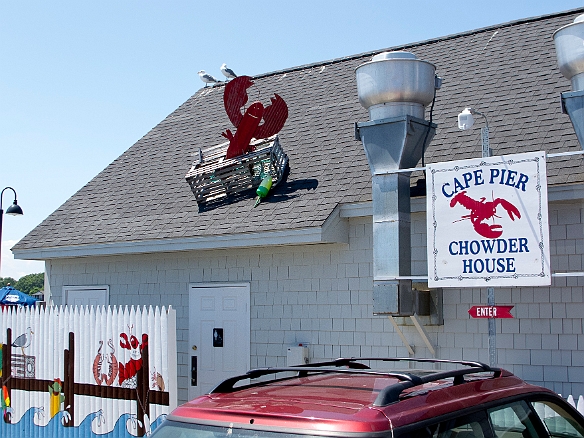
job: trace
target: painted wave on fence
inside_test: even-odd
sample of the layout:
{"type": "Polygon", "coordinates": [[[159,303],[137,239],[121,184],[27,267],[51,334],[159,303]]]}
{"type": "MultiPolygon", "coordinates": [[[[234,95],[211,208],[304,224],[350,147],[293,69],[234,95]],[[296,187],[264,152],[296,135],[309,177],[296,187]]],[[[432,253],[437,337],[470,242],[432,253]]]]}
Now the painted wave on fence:
{"type": "MultiPolygon", "coordinates": [[[[83,438],[88,437],[113,438],[132,437],[137,436],[138,421],[135,415],[131,414],[123,414],[116,423],[114,429],[109,432],[105,433],[100,432],[100,428],[104,423],[102,410],[95,412],[85,417],[83,421],[77,427],[64,427],[62,423],[67,411],[63,411],[53,417],[46,425],[42,426],[35,424],[35,419],[44,414],[38,408],[31,408],[23,415],[18,423],[12,424],[4,422],[0,415],[0,437],[5,438],[83,438]]],[[[154,431],[165,419],[167,415],[161,415],[152,424],[145,424],[147,436],[154,431]]]]}

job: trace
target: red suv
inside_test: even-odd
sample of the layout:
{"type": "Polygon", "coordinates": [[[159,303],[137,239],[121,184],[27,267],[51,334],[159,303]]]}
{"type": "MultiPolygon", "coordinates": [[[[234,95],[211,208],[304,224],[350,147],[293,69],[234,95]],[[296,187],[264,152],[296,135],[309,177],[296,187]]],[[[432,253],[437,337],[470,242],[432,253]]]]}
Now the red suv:
{"type": "Polygon", "coordinates": [[[584,418],[570,405],[550,390],[528,384],[509,372],[477,362],[400,358],[352,358],[292,367],[259,369],[225,380],[208,394],[197,398],[175,409],[155,431],[152,438],[282,438],[333,437],[442,437],[456,438],[477,437],[533,438],[538,437],[584,437],[584,418]],[[394,367],[399,364],[406,370],[387,371],[388,364],[394,367]],[[411,369],[412,366],[443,369],[411,369]]]}

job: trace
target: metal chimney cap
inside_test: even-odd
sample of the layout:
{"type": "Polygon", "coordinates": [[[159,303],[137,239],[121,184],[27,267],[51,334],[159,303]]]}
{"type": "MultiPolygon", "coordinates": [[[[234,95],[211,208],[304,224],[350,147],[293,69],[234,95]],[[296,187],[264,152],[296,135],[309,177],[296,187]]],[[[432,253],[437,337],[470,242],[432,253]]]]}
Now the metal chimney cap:
{"type": "Polygon", "coordinates": [[[571,81],[573,91],[579,91],[584,89],[584,14],[577,16],[573,22],[562,27],[555,31],[553,35],[556,51],[557,60],[560,71],[565,77],[571,81]]]}
{"type": "Polygon", "coordinates": [[[567,24],[563,26],[558,29],[552,34],[552,38],[554,39],[556,38],[556,34],[561,31],[574,25],[579,23],[584,22],[584,14],[581,14],[574,19],[572,23],[567,24]]]}
{"type": "Polygon", "coordinates": [[[414,59],[414,60],[418,59],[413,53],[404,51],[393,51],[389,52],[383,52],[376,55],[372,57],[371,61],[380,61],[392,59],[414,59]]]}
{"type": "Polygon", "coordinates": [[[360,104],[369,111],[370,120],[377,120],[408,115],[423,119],[425,108],[433,99],[436,86],[435,75],[436,68],[433,64],[419,59],[412,53],[404,51],[396,51],[392,52],[383,52],[374,56],[371,60],[362,64],[356,68],[357,90],[360,104]]]}

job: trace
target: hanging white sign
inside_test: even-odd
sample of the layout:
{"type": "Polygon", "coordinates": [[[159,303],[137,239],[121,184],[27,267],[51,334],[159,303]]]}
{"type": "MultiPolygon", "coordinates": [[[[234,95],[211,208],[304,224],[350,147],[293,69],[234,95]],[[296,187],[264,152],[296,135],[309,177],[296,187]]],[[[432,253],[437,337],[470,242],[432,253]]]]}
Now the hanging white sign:
{"type": "Polygon", "coordinates": [[[541,286],[551,284],[549,248],[548,208],[545,152],[529,153],[431,164],[427,166],[427,222],[428,286],[433,287],[541,286]]]}

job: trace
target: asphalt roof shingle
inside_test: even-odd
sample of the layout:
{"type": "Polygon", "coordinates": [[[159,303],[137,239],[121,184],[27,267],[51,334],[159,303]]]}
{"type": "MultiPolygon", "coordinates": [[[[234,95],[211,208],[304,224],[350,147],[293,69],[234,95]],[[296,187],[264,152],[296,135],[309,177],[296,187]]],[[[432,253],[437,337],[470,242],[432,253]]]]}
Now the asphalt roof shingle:
{"type": "MultiPolygon", "coordinates": [[[[281,144],[289,158],[290,170],[287,180],[280,183],[269,197],[254,209],[252,198],[201,210],[184,178],[199,147],[213,146],[224,141],[220,133],[232,127],[223,107],[223,87],[202,88],[89,182],[14,247],[19,250],[77,245],[228,234],[321,226],[337,204],[371,201],[371,175],[361,143],[354,139],[354,123],[368,120],[368,113],[358,102],[354,68],[371,59],[372,53],[368,53],[256,76],[252,97],[266,102],[276,92],[289,104],[289,118],[279,134],[281,144]]],[[[457,114],[466,106],[473,106],[488,116],[491,146],[496,155],[543,150],[550,153],[581,150],[568,116],[561,113],[559,93],[570,90],[569,81],[562,76],[557,66],[552,33],[584,11],[581,9],[492,27],[379,51],[404,49],[437,66],[437,74],[443,78],[443,86],[437,93],[432,120],[438,124],[436,135],[426,151],[425,163],[480,157],[481,146],[478,131],[458,131],[457,114]]],[[[548,185],[584,183],[584,172],[580,155],[548,160],[548,185]]]]}

